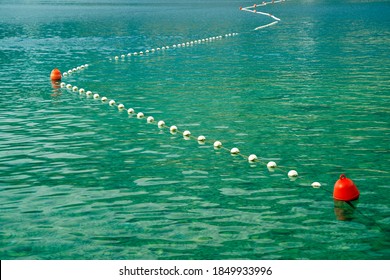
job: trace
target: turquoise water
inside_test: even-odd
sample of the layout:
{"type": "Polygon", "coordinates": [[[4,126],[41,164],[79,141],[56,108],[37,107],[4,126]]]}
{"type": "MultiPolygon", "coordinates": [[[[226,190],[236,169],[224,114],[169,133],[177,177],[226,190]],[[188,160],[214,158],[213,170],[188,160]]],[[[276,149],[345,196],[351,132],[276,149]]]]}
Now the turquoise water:
{"type": "Polygon", "coordinates": [[[273,14],[282,20],[277,24],[254,32],[256,27],[273,22],[269,17],[240,11],[239,7],[254,4],[240,1],[56,1],[1,1],[0,9],[0,259],[389,259],[390,169],[390,3],[385,1],[290,1],[257,9],[273,14]],[[116,101],[154,118],[156,122],[150,123],[93,98],[52,85],[49,78],[50,71],[57,66],[62,72],[84,64],[90,67],[67,76],[63,81],[116,101]],[[335,204],[332,197],[333,185],[342,172],[354,181],[362,193],[355,211],[345,203],[335,204]],[[121,55],[220,35],[221,39],[120,59],[121,55]],[[204,145],[193,139],[185,140],[180,133],[189,129],[193,136],[206,135],[204,145]],[[155,124],[159,120],[178,127],[180,132],[173,134],[155,124]],[[298,171],[299,177],[292,181],[286,174],[291,168],[298,171]],[[253,153],[259,157],[259,162],[249,163],[245,157],[253,153]],[[267,161],[275,161],[279,166],[273,171],[268,171],[267,161]],[[243,156],[231,156],[228,150],[238,147],[243,156]],[[224,149],[215,150],[212,143],[216,140],[222,141],[224,149]],[[315,180],[323,185],[318,189],[310,187],[315,180]],[[225,37],[229,32],[239,35],[225,37]]]}

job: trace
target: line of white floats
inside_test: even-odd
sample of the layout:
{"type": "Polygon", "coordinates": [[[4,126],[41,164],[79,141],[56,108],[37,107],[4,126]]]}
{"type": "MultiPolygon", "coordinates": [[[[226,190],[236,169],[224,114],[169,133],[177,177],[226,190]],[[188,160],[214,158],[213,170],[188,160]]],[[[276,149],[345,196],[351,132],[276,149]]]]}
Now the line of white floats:
{"type": "Polygon", "coordinates": [[[270,4],[274,4],[283,2],[286,0],[280,0],[276,1],[272,1],[266,2],[264,1],[260,4],[255,4],[251,6],[240,8],[240,10],[248,12],[250,12],[267,16],[275,20],[274,22],[264,25],[257,27],[253,30],[257,30],[271,26],[278,23],[281,19],[269,13],[258,11],[255,9],[258,7],[265,6],[270,4]]]}
{"type": "Polygon", "coordinates": [[[76,67],[72,69],[70,69],[67,71],[63,72],[63,77],[67,77],[67,76],[77,72],[79,72],[89,67],[89,65],[87,64],[83,64],[85,65],[81,65],[76,67]]]}
{"type": "Polygon", "coordinates": [[[139,56],[146,55],[148,54],[166,50],[187,47],[208,42],[212,42],[218,40],[229,37],[236,36],[239,34],[237,33],[228,33],[223,36],[221,35],[201,39],[197,40],[189,41],[181,43],[170,45],[165,46],[156,48],[148,49],[144,51],[136,52],[130,52],[126,54],[123,54],[119,56],[114,56],[114,60],[118,60],[120,59],[124,60],[126,57],[139,56]]]}
{"type": "MultiPolygon", "coordinates": [[[[124,104],[120,103],[117,105],[117,102],[104,96],[102,98],[98,93],[94,93],[91,91],[87,91],[83,88],[79,88],[70,84],[66,84],[65,82],[61,82],[60,86],[68,90],[73,92],[77,92],[81,95],[85,94],[88,97],[93,97],[93,99],[98,100],[100,99],[102,102],[107,103],[111,106],[117,106],[118,109],[119,110],[127,110],[129,115],[135,115],[139,119],[147,118],[146,119],[148,123],[155,123],[155,120],[153,116],[145,116],[143,112],[136,113],[133,108],[126,108],[124,104]]],[[[291,180],[295,180],[298,176],[298,172],[295,170],[290,170],[287,175],[291,180]]],[[[258,157],[254,154],[252,154],[247,157],[243,155],[242,156],[252,163],[259,161],[258,157]]],[[[273,161],[269,161],[267,164],[267,168],[272,172],[278,165],[273,161]]],[[[199,137],[194,137],[198,142],[200,144],[204,144],[207,138],[203,135],[197,136],[199,137]]],[[[232,155],[236,155],[240,154],[240,150],[235,147],[230,149],[224,149],[228,150],[232,155]]],[[[185,130],[182,134],[185,139],[188,140],[192,137],[190,130],[185,130]]],[[[219,149],[223,148],[223,144],[219,141],[214,141],[213,146],[215,149],[219,149]]],[[[159,128],[169,128],[166,124],[163,120],[159,120],[161,121],[157,121],[157,125],[159,128]]],[[[172,124],[169,129],[172,134],[178,133],[179,131],[178,127],[172,124]]],[[[314,188],[318,188],[322,185],[318,182],[314,182],[310,185],[314,188]]]]}

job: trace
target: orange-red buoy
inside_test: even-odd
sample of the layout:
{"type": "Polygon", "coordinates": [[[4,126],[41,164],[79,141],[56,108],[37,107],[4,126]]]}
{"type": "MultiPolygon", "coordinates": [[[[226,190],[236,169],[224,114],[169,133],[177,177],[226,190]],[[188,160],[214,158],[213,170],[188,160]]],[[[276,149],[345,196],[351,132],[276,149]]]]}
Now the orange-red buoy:
{"type": "Polygon", "coordinates": [[[344,174],[341,174],[339,180],[337,180],[334,186],[333,198],[337,200],[346,201],[351,201],[355,200],[359,198],[360,193],[353,181],[345,176],[344,174]]]}
{"type": "Polygon", "coordinates": [[[56,68],[52,70],[50,76],[50,77],[52,81],[56,81],[61,80],[62,76],[60,70],[56,68]]]}

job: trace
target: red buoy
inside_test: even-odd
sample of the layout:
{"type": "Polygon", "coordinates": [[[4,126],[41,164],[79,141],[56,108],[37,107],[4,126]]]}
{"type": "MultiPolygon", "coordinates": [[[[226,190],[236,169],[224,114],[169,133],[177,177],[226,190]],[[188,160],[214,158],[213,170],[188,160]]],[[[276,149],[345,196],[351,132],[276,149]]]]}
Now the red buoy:
{"type": "Polygon", "coordinates": [[[56,81],[61,80],[62,76],[60,70],[56,68],[52,70],[50,76],[50,77],[52,81],[56,81]]]}
{"type": "Polygon", "coordinates": [[[334,186],[333,198],[337,200],[346,201],[351,201],[355,200],[359,198],[360,193],[353,181],[345,176],[344,174],[341,174],[339,180],[337,180],[334,186]]]}

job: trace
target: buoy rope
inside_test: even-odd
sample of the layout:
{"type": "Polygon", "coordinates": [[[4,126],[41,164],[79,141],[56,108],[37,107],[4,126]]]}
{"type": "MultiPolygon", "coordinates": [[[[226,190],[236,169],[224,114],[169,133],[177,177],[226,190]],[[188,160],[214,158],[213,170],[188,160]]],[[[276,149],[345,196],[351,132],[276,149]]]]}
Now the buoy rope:
{"type": "MultiPolygon", "coordinates": [[[[96,100],[100,100],[104,103],[106,103],[112,106],[117,106],[119,110],[123,111],[127,111],[129,115],[137,116],[138,119],[146,119],[148,123],[157,124],[160,129],[169,129],[172,134],[182,134],[184,139],[188,140],[192,139],[197,141],[201,144],[205,144],[207,142],[214,143],[213,145],[216,150],[223,150],[230,153],[234,156],[238,156],[246,160],[251,164],[255,164],[258,163],[267,166],[268,170],[271,172],[278,170],[282,172],[289,173],[287,174],[291,181],[295,181],[298,177],[298,173],[294,170],[289,170],[286,166],[278,165],[273,161],[267,162],[263,160],[263,156],[259,159],[255,154],[248,155],[241,152],[238,148],[234,147],[230,149],[224,146],[221,142],[217,140],[213,140],[209,139],[202,135],[197,137],[193,136],[189,130],[180,130],[177,126],[173,125],[168,125],[163,121],[156,121],[153,116],[147,116],[141,111],[137,112],[132,108],[128,108],[122,103],[118,104],[114,99],[110,99],[105,96],[101,96],[97,93],[93,93],[92,91],[86,91],[85,89],[62,82],[60,85],[62,88],[72,92],[77,92],[88,97],[92,97],[96,100]]],[[[315,182],[311,184],[313,188],[320,188],[322,184],[315,182]]],[[[306,181],[305,185],[310,185],[306,181]]]]}
{"type": "MultiPolygon", "coordinates": [[[[140,56],[161,51],[186,47],[222,39],[224,37],[230,37],[238,35],[240,33],[228,33],[223,36],[221,35],[204,38],[171,45],[166,45],[162,47],[147,49],[145,51],[135,52],[128,52],[127,54],[117,55],[108,59],[113,60],[118,61],[120,57],[122,61],[127,57],[140,56]]],[[[257,11],[253,9],[259,6],[265,6],[271,4],[284,2],[284,0],[277,1],[264,2],[240,9],[241,10],[253,12],[270,17],[277,21],[261,26],[255,28],[255,30],[268,27],[277,23],[280,19],[268,13],[257,11]]],[[[218,142],[221,144],[216,146],[217,149],[222,149],[228,151],[233,155],[238,155],[252,163],[256,163],[257,162],[265,164],[264,160],[259,160],[256,155],[252,155],[248,156],[242,153],[236,148],[228,149],[224,147],[220,141],[214,141],[214,144],[218,142]]],[[[99,94],[90,92],[78,87],[63,83],[61,83],[61,88],[66,88],[75,92],[79,91],[80,94],[93,95],[93,99],[100,99],[99,94]]],[[[84,64],[64,72],[64,77],[80,72],[89,67],[89,64],[84,64]]],[[[266,164],[269,170],[273,170],[277,169],[287,173],[287,171],[286,167],[276,165],[276,163],[271,161],[266,164]]],[[[294,170],[289,170],[288,175],[292,181],[298,178],[298,173],[294,170]]],[[[126,109],[124,105],[120,103],[121,110],[128,110],[129,114],[136,114],[133,108],[126,109]]],[[[322,184],[315,182],[311,184],[315,188],[319,188],[322,184]]],[[[102,102],[107,102],[109,98],[105,97],[101,97],[102,102]]],[[[116,104],[115,100],[110,100],[109,103],[112,106],[116,104]]],[[[198,140],[198,139],[189,134],[186,137],[198,140]]],[[[184,133],[188,131],[182,132],[176,128],[175,131],[178,133],[184,133]]],[[[139,111],[140,118],[144,117],[143,113],[139,111]]],[[[166,127],[165,123],[161,126],[161,128],[166,127]]],[[[154,119],[149,122],[153,123],[154,119]]]]}
{"type": "MultiPolygon", "coordinates": [[[[147,122],[151,124],[156,124],[161,129],[169,129],[172,134],[183,133],[183,138],[187,140],[191,139],[196,140],[202,145],[211,140],[203,136],[195,137],[187,130],[184,131],[180,130],[174,125],[168,126],[163,120],[156,121],[153,116],[146,116],[141,112],[137,112],[132,108],[127,108],[122,104],[116,105],[115,101],[104,96],[102,97],[98,94],[91,91],[85,91],[82,87],[80,89],[76,86],[62,82],[60,87],[75,92],[79,92],[81,96],[84,94],[88,97],[92,97],[96,100],[100,99],[102,102],[107,103],[111,106],[117,106],[119,110],[127,110],[129,115],[136,115],[138,119],[142,119],[146,118],[147,122]]],[[[154,53],[171,49],[175,49],[187,47],[222,39],[224,37],[229,37],[238,35],[240,33],[229,33],[224,36],[220,35],[181,43],[163,46],[163,47],[147,49],[144,51],[129,53],[118,56],[111,57],[108,59],[118,61],[120,57],[122,61],[127,57],[141,56],[147,54],[154,53]]],[[[276,163],[271,161],[267,163],[263,160],[262,156],[259,160],[256,155],[252,154],[248,156],[242,153],[237,148],[227,149],[219,140],[214,140],[213,143],[214,149],[229,152],[233,155],[239,156],[253,164],[258,163],[266,165],[269,171],[279,170],[283,172],[287,172],[288,168],[284,166],[276,165],[276,163]]],[[[272,4],[284,2],[284,0],[277,1],[264,2],[240,9],[240,10],[268,16],[276,21],[255,28],[254,30],[257,30],[272,26],[282,20],[268,13],[257,11],[254,8],[272,4]]],[[[85,69],[89,67],[89,64],[85,64],[66,71],[63,76],[65,78],[73,74],[80,73],[85,69]]],[[[297,178],[301,178],[295,170],[289,170],[288,175],[291,181],[295,181],[297,178]]],[[[319,188],[328,193],[332,194],[332,191],[322,187],[319,182],[314,182],[310,185],[314,188],[319,188]]],[[[364,217],[369,218],[359,210],[350,202],[345,203],[355,210],[356,210],[364,217]]],[[[382,227],[373,221],[382,231],[382,227]]],[[[304,185],[308,185],[307,181],[304,185]]]]}

